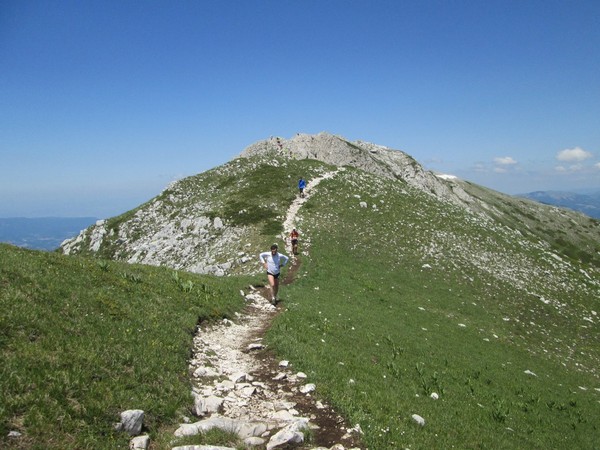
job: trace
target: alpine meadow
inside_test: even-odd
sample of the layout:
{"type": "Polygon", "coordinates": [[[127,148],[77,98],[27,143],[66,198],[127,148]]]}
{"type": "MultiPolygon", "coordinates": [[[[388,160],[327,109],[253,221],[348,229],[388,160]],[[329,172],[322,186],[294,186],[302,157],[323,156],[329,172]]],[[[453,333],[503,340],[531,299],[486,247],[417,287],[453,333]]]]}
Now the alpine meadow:
{"type": "MultiPolygon", "coordinates": [[[[139,408],[145,411],[144,428],[154,449],[173,449],[173,433],[184,416],[192,416],[188,362],[197,324],[243,317],[245,306],[239,291],[268,284],[257,255],[276,241],[283,251],[287,235],[286,212],[298,195],[297,179],[320,180],[299,208],[294,223],[301,237],[293,280],[280,289],[281,302],[263,340],[271,356],[288,361],[317,386],[312,396],[331,405],[348,423],[361,429],[360,448],[376,450],[407,448],[600,449],[600,222],[583,214],[505,195],[466,181],[425,171],[418,162],[400,150],[323,133],[254,143],[229,163],[169,185],[161,194],[126,214],[98,222],[50,254],[0,245],[0,385],[3,400],[0,409],[0,447],[20,449],[127,448],[130,436],[114,429],[120,411],[139,408]]],[[[250,447],[229,437],[206,435],[197,442],[243,449],[250,447]]],[[[316,448],[308,440],[295,448],[316,448]]]]}

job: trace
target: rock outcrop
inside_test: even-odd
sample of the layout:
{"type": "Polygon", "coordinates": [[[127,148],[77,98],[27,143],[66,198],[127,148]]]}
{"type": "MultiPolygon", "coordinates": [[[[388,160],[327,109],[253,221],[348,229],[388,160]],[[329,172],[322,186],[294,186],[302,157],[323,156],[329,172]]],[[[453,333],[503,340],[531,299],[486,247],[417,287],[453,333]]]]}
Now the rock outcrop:
{"type": "Polygon", "coordinates": [[[255,143],[249,146],[241,153],[240,157],[250,157],[274,152],[297,159],[312,159],[336,166],[351,166],[379,176],[402,180],[414,187],[427,193],[459,205],[478,209],[476,200],[463,189],[458,179],[436,176],[433,172],[427,171],[414,159],[405,152],[384,146],[362,141],[349,141],[342,137],[323,132],[316,135],[298,134],[291,139],[273,138],[255,143]]]}

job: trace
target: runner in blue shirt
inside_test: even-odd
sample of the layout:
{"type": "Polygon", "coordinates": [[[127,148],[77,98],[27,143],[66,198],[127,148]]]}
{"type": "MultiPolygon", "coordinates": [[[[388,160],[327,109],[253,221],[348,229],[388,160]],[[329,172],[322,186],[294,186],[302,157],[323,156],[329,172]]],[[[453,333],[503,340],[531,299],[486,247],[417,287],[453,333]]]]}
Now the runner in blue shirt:
{"type": "Polygon", "coordinates": [[[300,196],[303,197],[304,197],[304,190],[306,187],[306,181],[302,178],[300,178],[298,182],[298,187],[300,192],[300,196]]]}

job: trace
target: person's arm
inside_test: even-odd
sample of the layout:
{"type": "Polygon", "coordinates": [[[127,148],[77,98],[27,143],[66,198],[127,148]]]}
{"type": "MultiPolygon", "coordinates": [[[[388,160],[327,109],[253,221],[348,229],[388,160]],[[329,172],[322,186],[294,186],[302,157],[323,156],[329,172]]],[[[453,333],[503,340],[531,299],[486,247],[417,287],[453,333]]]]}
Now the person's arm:
{"type": "Polygon", "coordinates": [[[288,263],[289,259],[286,255],[280,254],[280,258],[283,259],[283,263],[281,264],[280,262],[280,267],[282,267],[286,265],[288,263]]]}
{"type": "Polygon", "coordinates": [[[271,254],[268,252],[262,252],[259,257],[261,262],[265,268],[266,269],[268,268],[268,264],[267,262],[268,256],[271,254]]]}

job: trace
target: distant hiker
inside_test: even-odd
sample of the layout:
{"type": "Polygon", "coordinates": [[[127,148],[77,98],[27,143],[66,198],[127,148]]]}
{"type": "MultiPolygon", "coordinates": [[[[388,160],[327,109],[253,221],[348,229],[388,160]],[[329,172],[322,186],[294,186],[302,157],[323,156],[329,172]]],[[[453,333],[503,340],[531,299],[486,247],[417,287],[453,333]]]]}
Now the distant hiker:
{"type": "Polygon", "coordinates": [[[300,194],[301,197],[304,197],[304,190],[306,187],[306,181],[301,177],[298,182],[298,187],[300,194]]]}
{"type": "Polygon", "coordinates": [[[295,228],[291,231],[290,236],[292,247],[292,252],[295,256],[296,255],[298,254],[298,242],[299,234],[298,232],[295,228]]]}
{"type": "Polygon", "coordinates": [[[282,254],[278,253],[278,248],[277,244],[272,244],[270,252],[264,252],[260,254],[260,259],[266,269],[272,295],[271,303],[275,305],[278,300],[277,296],[279,287],[279,282],[280,268],[286,265],[290,258],[282,254]]]}

